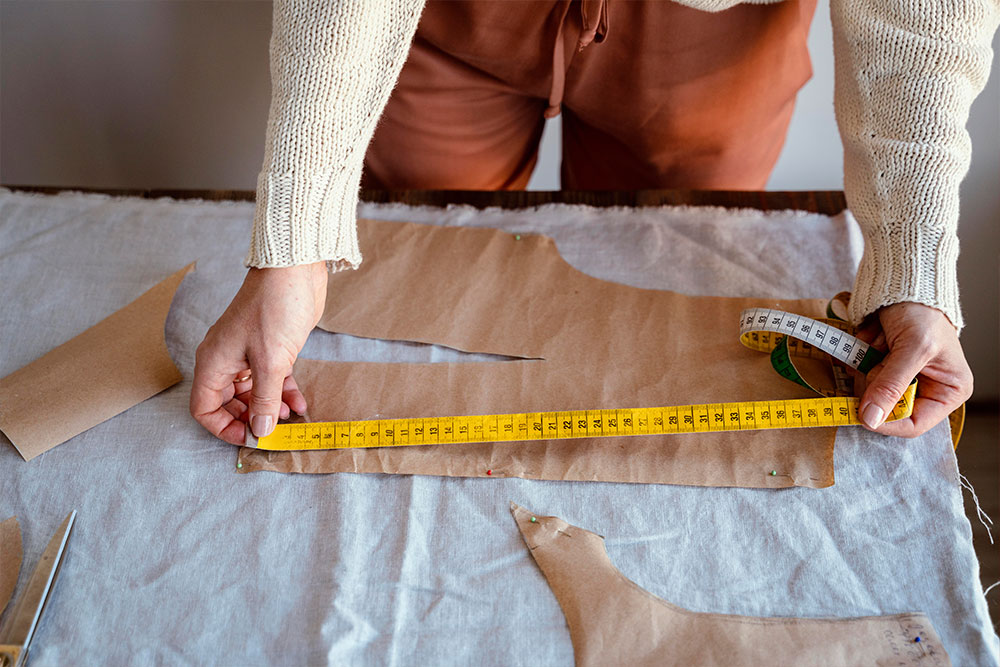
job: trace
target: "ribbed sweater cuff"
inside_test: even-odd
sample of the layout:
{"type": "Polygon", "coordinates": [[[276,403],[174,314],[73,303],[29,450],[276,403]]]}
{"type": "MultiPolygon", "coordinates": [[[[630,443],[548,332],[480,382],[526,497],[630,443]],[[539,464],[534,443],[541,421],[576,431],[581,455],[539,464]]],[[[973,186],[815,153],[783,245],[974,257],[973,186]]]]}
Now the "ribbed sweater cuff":
{"type": "Polygon", "coordinates": [[[893,232],[885,225],[862,225],[865,247],[856,277],[848,312],[851,321],[856,324],[881,307],[902,302],[915,302],[936,308],[943,312],[960,333],[964,325],[960,307],[957,274],[957,259],[959,252],[959,242],[956,234],[950,229],[912,227],[893,232]]]}
{"type": "Polygon", "coordinates": [[[360,174],[360,168],[324,172],[299,174],[262,171],[258,176],[252,237],[245,265],[249,267],[282,267],[326,261],[331,271],[358,267],[362,258],[357,239],[356,220],[360,174]]]}

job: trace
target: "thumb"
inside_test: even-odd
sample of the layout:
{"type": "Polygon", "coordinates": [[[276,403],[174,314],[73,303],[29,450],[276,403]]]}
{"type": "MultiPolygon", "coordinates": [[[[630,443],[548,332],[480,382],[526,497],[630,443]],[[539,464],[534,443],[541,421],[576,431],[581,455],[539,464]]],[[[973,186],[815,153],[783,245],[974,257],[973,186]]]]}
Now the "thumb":
{"type": "Polygon", "coordinates": [[[869,372],[866,378],[866,387],[859,405],[859,417],[870,429],[877,429],[884,423],[886,418],[892,411],[913,379],[922,371],[927,361],[922,350],[905,347],[895,350],[891,350],[883,360],[869,372]]]}
{"type": "Polygon", "coordinates": [[[259,438],[269,435],[277,424],[281,403],[281,398],[284,381],[287,374],[282,370],[277,370],[273,367],[260,367],[264,364],[258,364],[256,368],[251,360],[252,382],[251,396],[248,407],[251,429],[254,435],[259,438]]]}

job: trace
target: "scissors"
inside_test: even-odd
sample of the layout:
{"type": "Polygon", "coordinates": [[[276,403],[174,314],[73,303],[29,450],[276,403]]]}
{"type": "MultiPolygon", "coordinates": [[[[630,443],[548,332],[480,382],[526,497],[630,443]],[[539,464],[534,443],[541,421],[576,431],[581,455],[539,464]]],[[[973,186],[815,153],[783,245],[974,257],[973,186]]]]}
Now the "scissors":
{"type": "Polygon", "coordinates": [[[25,664],[32,639],[46,605],[49,600],[65,554],[65,548],[76,518],[75,509],[66,518],[49,542],[29,580],[26,588],[18,598],[10,616],[0,632],[0,667],[20,667],[25,664]]]}

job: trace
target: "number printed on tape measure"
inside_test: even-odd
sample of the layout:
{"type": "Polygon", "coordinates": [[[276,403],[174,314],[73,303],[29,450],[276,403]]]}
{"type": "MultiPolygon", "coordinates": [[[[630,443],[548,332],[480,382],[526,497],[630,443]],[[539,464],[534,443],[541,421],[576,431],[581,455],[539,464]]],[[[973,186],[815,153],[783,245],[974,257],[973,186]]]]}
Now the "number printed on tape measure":
{"type": "MultiPolygon", "coordinates": [[[[364,448],[495,442],[510,442],[622,436],[688,434],[704,432],[841,426],[857,424],[858,397],[822,397],[813,398],[614,409],[392,419],[294,424],[279,424],[270,435],[257,440],[247,428],[247,446],[267,450],[303,450],[364,448]]],[[[740,337],[745,346],[762,351],[778,351],[779,342],[798,356],[831,356],[863,372],[881,360],[881,353],[837,326],[802,316],[767,308],[746,309],[740,317],[740,337]]],[[[916,384],[911,384],[886,421],[907,417],[912,410],[916,384]]],[[[799,376],[789,358],[772,359],[777,371],[793,381],[799,376]]]]}
{"type": "MultiPolygon", "coordinates": [[[[832,356],[853,368],[861,369],[863,361],[876,353],[867,343],[830,324],[788,312],[764,308],[744,309],[741,319],[740,333],[746,343],[746,336],[754,333],[769,332],[783,334],[808,344],[832,356]]],[[[760,344],[767,345],[771,340],[760,338],[760,344]]],[[[762,349],[762,345],[749,345],[758,349],[762,349]]]]}
{"type": "MultiPolygon", "coordinates": [[[[249,445],[266,450],[299,450],[386,447],[489,442],[509,442],[619,436],[683,434],[706,432],[851,425],[860,423],[857,418],[858,399],[854,397],[820,397],[816,398],[658,407],[486,415],[291,424],[279,424],[271,434],[249,445]]],[[[893,419],[908,415],[912,407],[915,384],[911,386],[891,414],[893,419]]]]}

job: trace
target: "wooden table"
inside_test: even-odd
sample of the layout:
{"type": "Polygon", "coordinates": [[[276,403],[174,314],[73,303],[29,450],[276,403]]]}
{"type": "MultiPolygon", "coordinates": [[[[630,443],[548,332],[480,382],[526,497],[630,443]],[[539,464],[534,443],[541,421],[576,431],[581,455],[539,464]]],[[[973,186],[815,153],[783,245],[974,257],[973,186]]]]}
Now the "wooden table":
{"type": "MultiPolygon", "coordinates": [[[[494,207],[509,208],[531,207],[551,203],[583,204],[598,207],[624,206],[635,207],[670,205],[715,206],[766,210],[796,209],[829,215],[834,215],[847,208],[843,191],[799,191],[777,192],[753,191],[662,190],[610,191],[490,191],[468,190],[363,190],[360,194],[363,201],[381,203],[403,203],[413,205],[444,206],[450,204],[465,204],[480,208],[494,207]]],[[[8,189],[51,194],[66,190],[101,193],[116,196],[133,196],[147,198],[171,197],[177,199],[190,199],[255,201],[255,192],[248,190],[115,189],[7,185],[8,189]]]]}

